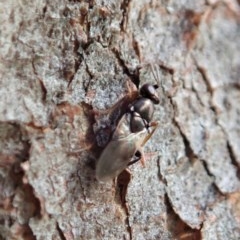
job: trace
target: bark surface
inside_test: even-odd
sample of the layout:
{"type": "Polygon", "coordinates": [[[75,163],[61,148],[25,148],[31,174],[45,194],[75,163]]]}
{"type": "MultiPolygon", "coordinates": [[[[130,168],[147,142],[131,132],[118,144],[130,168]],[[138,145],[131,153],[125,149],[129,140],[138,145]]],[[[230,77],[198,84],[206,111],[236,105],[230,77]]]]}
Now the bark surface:
{"type": "Polygon", "coordinates": [[[189,0],[179,1],[150,0],[38,1],[0,1],[0,193],[0,239],[95,239],[124,239],[143,240],[198,239],[213,240],[240,239],[240,3],[236,0],[189,0]],[[159,91],[161,102],[156,108],[154,118],[159,123],[159,127],[144,148],[146,162],[144,168],[139,162],[129,167],[131,173],[125,171],[113,182],[99,183],[95,177],[94,163],[110,138],[110,130],[117,116],[110,114],[113,108],[123,112],[124,105],[121,99],[136,91],[144,82],[155,83],[160,85],[159,91]]]}

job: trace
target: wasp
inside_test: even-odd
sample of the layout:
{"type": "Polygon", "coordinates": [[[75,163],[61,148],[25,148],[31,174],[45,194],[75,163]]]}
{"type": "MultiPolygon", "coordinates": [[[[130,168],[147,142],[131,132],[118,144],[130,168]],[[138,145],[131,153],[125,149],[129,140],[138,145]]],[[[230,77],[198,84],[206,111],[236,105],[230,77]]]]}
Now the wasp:
{"type": "Polygon", "coordinates": [[[160,101],[157,92],[158,85],[146,83],[140,88],[139,95],[128,107],[126,111],[122,116],[119,121],[113,133],[110,141],[105,148],[101,154],[97,162],[96,167],[96,178],[100,181],[107,181],[111,180],[117,176],[125,169],[130,165],[144,158],[142,148],[149,139],[150,139],[157,127],[157,122],[152,122],[154,111],[154,104],[158,104],[160,101]]]}

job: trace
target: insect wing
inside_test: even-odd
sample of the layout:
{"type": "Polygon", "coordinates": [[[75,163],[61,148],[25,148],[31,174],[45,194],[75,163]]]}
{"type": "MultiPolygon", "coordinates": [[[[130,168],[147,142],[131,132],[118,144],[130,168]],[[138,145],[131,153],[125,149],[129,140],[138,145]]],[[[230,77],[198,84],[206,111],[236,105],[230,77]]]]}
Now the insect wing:
{"type": "Polygon", "coordinates": [[[98,161],[96,168],[96,175],[98,180],[103,181],[107,181],[112,179],[115,177],[125,169],[138,148],[139,148],[146,134],[146,130],[145,129],[142,131],[137,133],[133,133],[126,137],[125,137],[110,141],[102,153],[98,161]]]}
{"type": "Polygon", "coordinates": [[[130,125],[131,119],[131,114],[129,113],[127,113],[123,115],[118,124],[112,136],[112,140],[116,140],[124,138],[126,139],[128,136],[132,134],[130,126],[132,125],[130,125]]]}
{"type": "Polygon", "coordinates": [[[141,144],[147,132],[145,128],[142,132],[132,133],[130,128],[131,114],[127,113],[122,116],[114,132],[111,140],[103,151],[97,163],[96,170],[96,175],[98,180],[102,181],[106,181],[112,179],[125,169],[138,148],[141,144]]]}

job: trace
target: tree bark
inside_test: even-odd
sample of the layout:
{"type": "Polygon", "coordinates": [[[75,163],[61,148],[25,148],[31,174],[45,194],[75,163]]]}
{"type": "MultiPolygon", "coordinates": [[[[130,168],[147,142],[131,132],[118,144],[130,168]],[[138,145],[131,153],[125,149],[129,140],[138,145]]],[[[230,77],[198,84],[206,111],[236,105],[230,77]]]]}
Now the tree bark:
{"type": "Polygon", "coordinates": [[[39,1],[31,2],[11,0],[7,2],[0,2],[1,15],[0,36],[0,233],[0,239],[148,239],[190,239],[223,240],[240,238],[240,33],[240,5],[238,0],[193,1],[119,0],[91,1],[39,1]],[[143,167],[139,162],[131,166],[112,182],[101,183],[96,180],[94,166],[102,150],[110,139],[112,122],[109,118],[112,107],[124,111],[122,100],[146,82],[158,84],[161,102],[155,109],[154,119],[160,125],[144,148],[146,161],[143,167]]]}

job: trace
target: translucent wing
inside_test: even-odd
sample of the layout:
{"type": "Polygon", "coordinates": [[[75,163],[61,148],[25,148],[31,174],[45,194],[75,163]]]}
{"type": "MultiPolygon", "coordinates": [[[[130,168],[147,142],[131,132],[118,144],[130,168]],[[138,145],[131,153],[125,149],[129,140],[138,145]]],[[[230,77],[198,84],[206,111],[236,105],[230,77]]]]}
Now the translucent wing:
{"type": "Polygon", "coordinates": [[[135,153],[139,146],[139,140],[140,138],[142,142],[142,138],[141,135],[146,134],[145,132],[140,132],[136,134],[132,134],[126,138],[115,140],[110,141],[106,148],[104,150],[97,164],[96,173],[97,179],[101,181],[107,181],[114,178],[126,168],[129,162],[135,153]]]}
{"type": "Polygon", "coordinates": [[[138,148],[140,148],[144,139],[145,139],[147,132],[145,128],[141,131],[136,133],[131,133],[131,131],[129,123],[130,119],[130,115],[126,112],[121,119],[113,135],[112,139],[105,148],[102,153],[97,163],[96,168],[96,175],[98,180],[103,181],[107,181],[112,179],[116,176],[126,168],[129,162],[134,155],[138,148]]]}

